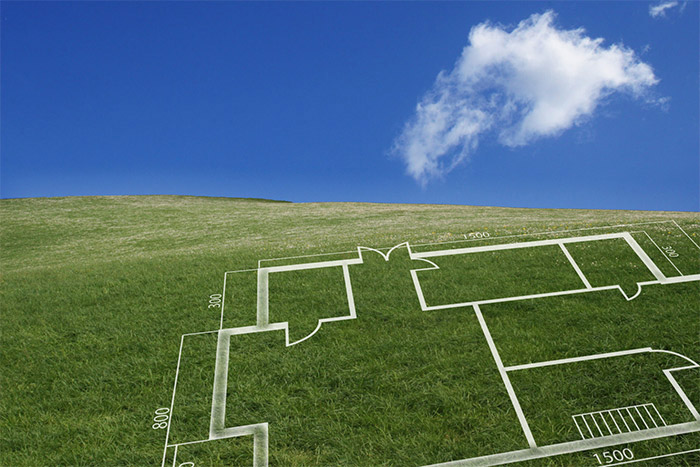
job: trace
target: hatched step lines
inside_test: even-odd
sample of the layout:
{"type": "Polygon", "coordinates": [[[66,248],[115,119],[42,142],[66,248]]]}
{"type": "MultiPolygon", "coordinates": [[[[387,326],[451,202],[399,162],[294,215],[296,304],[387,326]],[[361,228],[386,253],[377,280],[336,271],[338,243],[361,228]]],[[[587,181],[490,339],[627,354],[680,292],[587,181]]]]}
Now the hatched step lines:
{"type": "Polygon", "coordinates": [[[665,421],[653,403],[647,403],[632,406],[574,415],[572,417],[582,439],[590,439],[656,428],[667,425],[665,421]]]}

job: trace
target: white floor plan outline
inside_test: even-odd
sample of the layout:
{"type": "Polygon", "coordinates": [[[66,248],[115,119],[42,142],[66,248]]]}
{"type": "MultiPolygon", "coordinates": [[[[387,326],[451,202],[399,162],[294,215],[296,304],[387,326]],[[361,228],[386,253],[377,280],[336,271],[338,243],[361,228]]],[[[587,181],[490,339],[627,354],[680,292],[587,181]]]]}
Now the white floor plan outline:
{"type": "MultiPolygon", "coordinates": [[[[254,448],[252,463],[255,467],[267,466],[270,461],[270,426],[268,421],[238,426],[226,426],[227,392],[231,338],[283,330],[287,347],[300,346],[337,322],[362,319],[362,313],[356,308],[353,268],[363,264],[365,254],[380,254],[387,263],[399,251],[408,257],[416,267],[410,269],[417,306],[426,313],[440,313],[444,310],[463,309],[476,318],[520,426],[527,448],[432,464],[446,466],[499,465],[700,431],[700,411],[675,376],[685,371],[698,371],[700,366],[696,361],[672,348],[639,347],[635,348],[611,348],[601,353],[570,356],[548,360],[512,363],[503,358],[500,340],[490,327],[487,307],[518,302],[571,297],[585,298],[594,294],[619,292],[626,301],[632,302],[644,294],[647,287],[659,287],[700,281],[700,272],[677,263],[675,251],[645,230],[646,224],[585,229],[569,232],[551,232],[433,244],[413,245],[407,242],[383,250],[361,246],[354,252],[259,261],[257,269],[241,271],[255,276],[254,318],[245,326],[228,327],[225,316],[231,304],[224,301],[221,308],[220,329],[183,335],[179,354],[186,336],[210,333],[216,336],[215,366],[211,396],[211,413],[208,438],[182,442],[170,442],[170,425],[167,431],[162,465],[191,465],[178,458],[178,450],[192,444],[212,442],[251,435],[254,448]],[[603,363],[617,359],[655,357],[663,354],[678,364],[661,370],[675,399],[686,408],[686,419],[675,423],[665,420],[664,407],[654,400],[635,400],[621,407],[596,407],[594,411],[567,414],[578,439],[554,443],[541,443],[534,432],[528,415],[521,405],[520,394],[511,380],[514,374],[563,368],[567,366],[603,363]],[[343,313],[320,318],[313,330],[294,336],[287,321],[280,321],[271,303],[275,281],[283,274],[325,270],[338,278],[337,290],[347,307],[343,313]],[[522,253],[524,248],[534,258],[554,262],[560,282],[539,281],[536,276],[526,284],[503,284],[503,296],[496,296],[502,289],[481,295],[478,282],[467,281],[461,286],[461,271],[473,264],[507,262],[511,254],[522,253]],[[613,283],[617,276],[613,273],[602,275],[596,257],[588,260],[589,248],[601,246],[634,260],[634,267],[622,272],[635,279],[629,284],[613,283]],[[434,284],[452,280],[449,290],[458,291],[448,296],[434,292],[434,284]]],[[[662,221],[677,238],[683,238],[685,247],[700,255],[700,246],[673,221],[662,221]]],[[[224,274],[223,300],[232,292],[230,277],[240,272],[231,271],[224,274]]],[[[175,399],[181,363],[178,359],[170,412],[176,413],[175,399]]]]}

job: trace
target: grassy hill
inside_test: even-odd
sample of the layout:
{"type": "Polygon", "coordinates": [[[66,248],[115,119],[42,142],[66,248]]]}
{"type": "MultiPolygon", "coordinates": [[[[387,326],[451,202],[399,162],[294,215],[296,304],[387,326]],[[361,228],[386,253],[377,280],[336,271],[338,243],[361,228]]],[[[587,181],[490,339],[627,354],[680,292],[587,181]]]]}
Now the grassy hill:
{"type": "MultiPolygon", "coordinates": [[[[359,245],[376,248],[389,247],[407,241],[412,245],[461,240],[473,232],[487,232],[490,238],[672,220],[700,243],[700,217],[697,213],[524,209],[459,206],[350,203],[292,203],[257,200],[169,196],[123,196],[0,200],[0,307],[0,465],[160,465],[165,440],[163,431],[152,428],[155,409],[169,406],[182,333],[219,329],[221,315],[208,307],[211,294],[220,293],[224,271],[256,268],[259,259],[351,251],[359,245]]],[[[352,464],[377,465],[383,462],[380,449],[364,446],[361,438],[348,437],[348,445],[320,453],[311,438],[302,446],[291,440],[280,448],[282,458],[271,457],[271,465],[352,464]],[[356,457],[333,457],[353,450],[363,455],[356,457]]],[[[670,307],[686,310],[676,323],[682,333],[696,336],[700,300],[696,282],[661,297],[670,307]]],[[[698,446],[699,436],[644,442],[649,456],[662,449],[691,449],[698,446]]],[[[542,461],[543,465],[594,462],[594,457],[584,456],[542,461]]],[[[673,457],[666,465],[691,465],[698,457],[673,457]]],[[[487,351],[473,364],[491,367],[493,362],[487,351]]],[[[697,266],[697,253],[689,253],[689,271],[697,266]]],[[[697,356],[697,341],[681,343],[697,356]]],[[[533,349],[509,348],[512,355],[533,349]]],[[[491,437],[480,441],[508,445],[491,437]]],[[[456,457],[471,453],[455,447],[456,457]]],[[[357,286],[372,289],[372,279],[357,286]]],[[[652,327],[643,332],[653,336],[659,329],[652,327]]],[[[372,296],[366,296],[363,303],[372,303],[372,296]]],[[[417,451],[431,452],[418,444],[417,451]]],[[[243,446],[241,457],[251,449],[243,446]]]]}

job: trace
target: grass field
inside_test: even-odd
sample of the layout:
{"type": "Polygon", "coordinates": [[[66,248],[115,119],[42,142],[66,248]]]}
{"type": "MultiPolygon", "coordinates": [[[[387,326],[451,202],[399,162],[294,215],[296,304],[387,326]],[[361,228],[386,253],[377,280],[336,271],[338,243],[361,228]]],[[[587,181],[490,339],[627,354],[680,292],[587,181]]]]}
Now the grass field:
{"type": "MultiPolygon", "coordinates": [[[[529,444],[484,334],[487,325],[538,447],[582,439],[571,416],[650,403],[670,426],[694,421],[663,371],[689,364],[669,353],[641,353],[563,364],[521,368],[534,363],[640,348],[672,351],[700,361],[700,281],[651,284],[656,278],[625,238],[594,241],[418,258],[443,250],[626,232],[667,279],[700,274],[700,216],[696,213],[520,209],[453,206],[322,203],[299,204],[258,200],[164,196],[23,199],[1,201],[0,465],[253,465],[253,436],[209,440],[220,330],[259,325],[259,259],[266,268],[322,261],[353,261],[358,245],[381,250],[408,241],[411,249],[395,248],[388,261],[378,252],[364,251],[361,264],[269,273],[269,323],[288,322],[289,341],[307,340],[287,347],[282,329],[230,335],[228,348],[224,427],[269,423],[269,465],[417,466],[527,449],[529,444]],[[356,318],[325,322],[315,333],[319,320],[350,316],[344,273],[350,276],[356,318]],[[595,291],[503,302],[500,298],[588,288],[595,291]],[[153,428],[160,408],[168,408],[169,428],[153,428]],[[428,310],[419,303],[410,270],[422,269],[416,273],[428,310]],[[223,313],[209,298],[218,293],[224,300],[223,313]],[[483,299],[478,316],[470,304],[483,299]]],[[[636,465],[700,465],[700,430],[519,462],[523,465],[598,465],[606,451],[629,449],[636,459],[656,458],[636,465]]],[[[672,373],[695,407],[700,408],[700,373],[697,367],[672,373]]]]}

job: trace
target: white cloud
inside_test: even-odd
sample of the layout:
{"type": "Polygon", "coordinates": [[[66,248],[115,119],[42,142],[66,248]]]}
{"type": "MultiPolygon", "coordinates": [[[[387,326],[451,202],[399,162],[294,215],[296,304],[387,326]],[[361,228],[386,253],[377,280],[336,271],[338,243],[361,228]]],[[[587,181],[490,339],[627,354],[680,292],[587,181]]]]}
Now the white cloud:
{"type": "Polygon", "coordinates": [[[661,3],[657,5],[649,5],[649,13],[651,17],[655,18],[661,16],[665,16],[667,10],[678,6],[679,2],[674,0],[675,1],[669,1],[661,3]]]}
{"type": "Polygon", "coordinates": [[[506,28],[486,22],[473,27],[469,35],[469,43],[463,50],[452,71],[441,71],[432,88],[417,105],[415,116],[406,125],[394,143],[393,152],[405,160],[409,174],[423,184],[432,178],[440,176],[468,158],[476,149],[480,135],[494,132],[501,144],[511,147],[524,145],[540,137],[554,136],[590,117],[604,98],[615,92],[622,92],[638,97],[658,81],[649,65],[640,61],[633,51],[621,45],[603,46],[603,39],[586,37],[584,29],[565,30],[557,28],[553,21],[556,15],[551,11],[530,16],[509,32],[506,28]]]}

